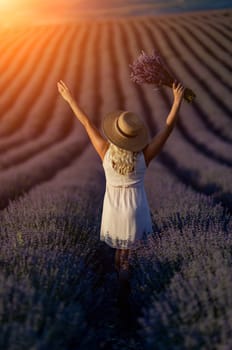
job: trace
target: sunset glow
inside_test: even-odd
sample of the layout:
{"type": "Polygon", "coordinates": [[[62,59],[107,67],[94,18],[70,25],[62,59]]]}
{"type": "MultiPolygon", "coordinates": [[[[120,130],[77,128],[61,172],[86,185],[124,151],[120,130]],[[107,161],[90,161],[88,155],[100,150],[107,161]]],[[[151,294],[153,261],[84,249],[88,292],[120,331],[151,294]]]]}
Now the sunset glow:
{"type": "MultiPolygon", "coordinates": [[[[84,0],[71,0],[67,1],[63,0],[0,0],[0,26],[12,26],[20,24],[21,25],[56,22],[64,21],[73,17],[77,18],[80,7],[87,9],[90,6],[86,6],[84,0]]],[[[92,2],[96,5],[97,0],[92,2]]]]}
{"type": "Polygon", "coordinates": [[[7,7],[8,4],[9,6],[9,1],[7,0],[0,0],[0,7],[2,8],[7,7]]]}
{"type": "Polygon", "coordinates": [[[30,10],[33,6],[36,1],[30,0],[0,0],[0,21],[3,26],[6,25],[13,25],[22,22],[26,19],[28,20],[30,17],[30,10]]]}
{"type": "Polygon", "coordinates": [[[34,2],[30,0],[0,0],[0,9],[3,10],[8,10],[10,11],[15,9],[19,9],[25,7],[25,5],[29,5],[29,4],[34,2]]]}
{"type": "MultiPolygon", "coordinates": [[[[195,2],[192,0],[153,0],[94,0],[0,0],[0,27],[5,26],[13,27],[18,24],[22,25],[33,24],[40,24],[73,22],[79,19],[114,17],[137,15],[155,15],[165,13],[174,13],[184,11],[201,10],[210,5],[211,10],[218,7],[216,0],[202,0],[202,2],[195,2]]],[[[224,0],[222,4],[226,4],[226,7],[230,7],[231,0],[224,0]]]]}

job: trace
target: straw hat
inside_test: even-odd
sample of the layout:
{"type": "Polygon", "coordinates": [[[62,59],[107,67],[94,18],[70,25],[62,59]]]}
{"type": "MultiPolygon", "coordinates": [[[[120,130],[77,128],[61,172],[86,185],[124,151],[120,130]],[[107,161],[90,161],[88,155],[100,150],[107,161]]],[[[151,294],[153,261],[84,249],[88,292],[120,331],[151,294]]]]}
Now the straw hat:
{"type": "Polygon", "coordinates": [[[105,135],[108,140],[120,148],[135,152],[140,151],[147,145],[149,140],[148,131],[146,126],[142,120],[135,114],[131,112],[127,111],[117,110],[117,111],[107,114],[105,118],[103,119],[102,128],[105,135]]]}

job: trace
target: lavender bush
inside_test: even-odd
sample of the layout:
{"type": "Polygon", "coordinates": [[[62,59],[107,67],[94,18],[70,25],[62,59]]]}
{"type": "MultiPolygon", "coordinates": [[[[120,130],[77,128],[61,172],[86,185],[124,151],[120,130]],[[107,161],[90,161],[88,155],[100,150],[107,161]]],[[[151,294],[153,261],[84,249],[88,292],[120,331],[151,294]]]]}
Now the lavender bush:
{"type": "Polygon", "coordinates": [[[230,215],[225,213],[223,209],[218,206],[211,217],[207,218],[208,208],[203,202],[200,213],[195,217],[186,213],[182,215],[172,215],[160,229],[160,234],[151,237],[147,245],[142,247],[134,256],[135,270],[133,282],[134,304],[137,305],[137,310],[142,310],[138,315],[139,323],[141,327],[140,334],[144,342],[144,349],[226,349],[231,344],[232,318],[232,299],[231,294],[232,280],[230,271],[232,259],[231,253],[232,239],[230,234],[231,224],[230,215]]]}
{"type": "MultiPolygon", "coordinates": [[[[136,83],[141,85],[145,83],[154,85],[158,87],[165,86],[171,87],[175,79],[169,72],[165,66],[164,61],[160,54],[157,50],[153,50],[153,52],[149,57],[143,50],[134,62],[130,65],[131,71],[131,80],[136,83]]],[[[192,90],[185,88],[184,97],[187,102],[192,102],[196,96],[192,90]]]]}
{"type": "Polygon", "coordinates": [[[102,274],[96,273],[99,268],[94,259],[99,244],[94,236],[94,225],[89,226],[90,215],[87,220],[83,214],[86,210],[87,201],[84,194],[79,193],[78,201],[72,202],[72,195],[39,195],[37,191],[26,200],[22,198],[18,203],[14,202],[1,216],[0,245],[1,268],[2,272],[0,280],[1,302],[1,320],[0,349],[48,349],[96,348],[97,335],[94,331],[93,326],[104,294],[99,283],[102,274]]]}
{"type": "Polygon", "coordinates": [[[6,349],[23,349],[27,348],[42,349],[106,349],[110,348],[121,349],[135,343],[133,339],[125,341],[117,332],[118,313],[116,302],[118,287],[116,276],[113,267],[112,251],[99,241],[100,210],[101,192],[94,187],[86,193],[85,188],[75,186],[77,168],[73,166],[48,184],[44,184],[36,188],[27,195],[16,201],[11,202],[7,209],[0,212],[1,227],[0,232],[0,251],[2,272],[1,289],[1,323],[0,347],[6,349]]]}

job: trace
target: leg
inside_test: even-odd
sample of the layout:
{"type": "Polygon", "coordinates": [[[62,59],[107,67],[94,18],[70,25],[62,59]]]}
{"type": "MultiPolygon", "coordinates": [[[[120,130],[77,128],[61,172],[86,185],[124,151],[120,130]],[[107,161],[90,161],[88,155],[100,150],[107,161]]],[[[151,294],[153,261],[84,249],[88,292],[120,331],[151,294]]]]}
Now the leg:
{"type": "Polygon", "coordinates": [[[129,301],[131,289],[130,282],[129,260],[129,249],[121,249],[120,254],[120,260],[119,281],[119,288],[118,303],[121,314],[122,319],[122,323],[124,319],[127,320],[131,313],[130,306],[130,301],[129,301]]]}
{"type": "Polygon", "coordinates": [[[120,269],[120,259],[121,249],[116,249],[115,256],[115,268],[118,273],[120,269]]]}
{"type": "Polygon", "coordinates": [[[129,268],[129,264],[128,260],[129,256],[129,249],[116,249],[115,254],[115,269],[119,272],[120,269],[128,270],[129,268]]]}
{"type": "Polygon", "coordinates": [[[128,284],[129,282],[130,273],[129,268],[129,249],[122,249],[120,252],[120,263],[119,280],[120,280],[122,284],[128,284]]]}
{"type": "Polygon", "coordinates": [[[129,269],[129,249],[122,249],[120,255],[120,269],[121,269],[128,271],[129,269]]]}

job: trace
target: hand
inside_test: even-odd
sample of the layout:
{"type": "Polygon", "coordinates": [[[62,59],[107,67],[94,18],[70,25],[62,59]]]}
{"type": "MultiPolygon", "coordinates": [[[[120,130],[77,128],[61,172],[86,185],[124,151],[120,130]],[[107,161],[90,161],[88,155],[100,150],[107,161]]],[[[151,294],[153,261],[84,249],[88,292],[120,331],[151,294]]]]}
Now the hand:
{"type": "Polygon", "coordinates": [[[179,83],[176,81],[175,81],[172,86],[173,93],[175,101],[177,101],[179,102],[183,99],[184,95],[184,90],[185,90],[184,86],[180,83],[179,83]]]}
{"type": "Polygon", "coordinates": [[[69,104],[72,99],[73,98],[71,93],[68,88],[62,80],[60,80],[57,84],[58,90],[61,95],[64,98],[65,102],[66,100],[69,104]]]}

